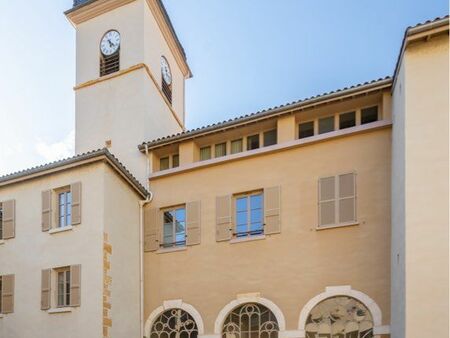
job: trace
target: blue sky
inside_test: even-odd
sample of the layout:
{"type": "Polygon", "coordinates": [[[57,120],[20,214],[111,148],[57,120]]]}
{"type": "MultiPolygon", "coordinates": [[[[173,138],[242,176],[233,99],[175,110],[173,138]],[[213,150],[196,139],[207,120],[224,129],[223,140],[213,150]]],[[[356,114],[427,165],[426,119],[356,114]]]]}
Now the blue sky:
{"type": "MultiPolygon", "coordinates": [[[[187,127],[192,128],[381,77],[392,75],[405,27],[448,13],[448,0],[343,0],[339,1],[325,0],[163,0],[187,54],[194,77],[187,81],[186,94],[187,127]]],[[[0,175],[71,155],[73,151],[74,112],[75,52],[75,36],[73,28],[66,20],[62,12],[71,6],[72,0],[36,0],[32,1],[0,1],[0,66],[0,175]]]]}

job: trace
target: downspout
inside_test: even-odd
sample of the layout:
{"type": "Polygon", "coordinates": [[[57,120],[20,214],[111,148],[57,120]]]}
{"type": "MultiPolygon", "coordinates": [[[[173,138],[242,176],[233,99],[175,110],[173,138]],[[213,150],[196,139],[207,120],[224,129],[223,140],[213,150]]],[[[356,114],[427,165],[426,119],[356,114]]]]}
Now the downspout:
{"type": "Polygon", "coordinates": [[[150,190],[149,179],[148,181],[149,173],[148,147],[146,144],[145,150],[147,162],[146,175],[147,185],[146,183],[147,190],[149,193],[145,200],[139,200],[140,224],[139,246],[140,254],[140,315],[140,338],[144,338],[144,208],[146,204],[150,203],[153,199],[153,194],[150,190]]]}

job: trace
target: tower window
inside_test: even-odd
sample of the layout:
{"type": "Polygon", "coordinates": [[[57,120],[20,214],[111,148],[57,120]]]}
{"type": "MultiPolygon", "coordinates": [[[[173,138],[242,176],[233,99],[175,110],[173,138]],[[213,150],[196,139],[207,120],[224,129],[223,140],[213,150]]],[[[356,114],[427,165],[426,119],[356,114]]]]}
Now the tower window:
{"type": "Polygon", "coordinates": [[[100,60],[100,76],[104,76],[118,71],[120,70],[120,33],[115,30],[110,30],[104,35],[100,43],[100,49],[101,53],[100,60]]]}
{"type": "Polygon", "coordinates": [[[172,103],[172,76],[171,72],[170,67],[167,60],[163,55],[161,58],[161,69],[162,87],[162,91],[164,95],[170,103],[171,105],[172,103]]]}

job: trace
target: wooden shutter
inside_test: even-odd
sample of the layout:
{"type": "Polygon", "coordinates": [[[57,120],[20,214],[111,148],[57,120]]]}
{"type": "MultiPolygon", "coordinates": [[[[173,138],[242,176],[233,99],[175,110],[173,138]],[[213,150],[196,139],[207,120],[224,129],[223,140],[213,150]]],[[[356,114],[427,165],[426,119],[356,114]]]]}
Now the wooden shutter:
{"type": "Polygon", "coordinates": [[[14,275],[5,275],[3,276],[2,277],[2,288],[1,293],[2,309],[2,313],[6,314],[9,313],[13,313],[14,311],[14,275]]]}
{"type": "Polygon", "coordinates": [[[71,184],[70,189],[72,197],[71,214],[71,223],[72,225],[76,225],[81,223],[81,184],[82,183],[79,182],[71,184]]]}
{"type": "Polygon", "coordinates": [[[2,221],[3,233],[3,239],[7,239],[14,238],[15,236],[15,200],[10,200],[2,203],[3,217],[2,221]]]}
{"type": "Polygon", "coordinates": [[[230,240],[232,235],[232,217],[231,198],[231,194],[226,196],[221,196],[216,198],[216,241],[223,241],[230,240]]]}
{"type": "Polygon", "coordinates": [[[41,271],[41,310],[46,310],[50,309],[51,305],[51,269],[46,269],[41,271]]]}
{"type": "Polygon", "coordinates": [[[340,175],[338,180],[339,184],[339,205],[338,209],[339,219],[339,223],[343,223],[354,222],[356,221],[356,183],[355,185],[356,175],[353,173],[346,174],[340,175]]]}
{"type": "Polygon", "coordinates": [[[201,236],[201,204],[199,200],[195,202],[190,202],[186,204],[186,235],[187,233],[186,244],[189,245],[193,245],[200,244],[201,236]]]}
{"type": "Polygon", "coordinates": [[[159,209],[155,208],[150,208],[148,205],[144,210],[144,251],[146,252],[151,251],[155,251],[159,249],[160,241],[160,236],[159,236],[161,224],[160,219],[160,214],[159,209]]]}
{"type": "Polygon", "coordinates": [[[70,266],[70,306],[80,306],[81,294],[81,265],[74,265],[70,266]]]}
{"type": "Polygon", "coordinates": [[[320,178],[319,181],[319,226],[331,225],[336,223],[336,198],[335,194],[336,190],[335,183],[335,176],[320,178]]]}
{"type": "Polygon", "coordinates": [[[51,229],[52,221],[52,190],[42,191],[42,218],[41,223],[42,227],[42,231],[47,231],[51,229]]]}
{"type": "Polygon", "coordinates": [[[264,188],[264,223],[265,221],[264,232],[265,234],[269,234],[280,233],[281,229],[281,212],[280,214],[281,206],[281,189],[278,185],[277,187],[264,188]]]}

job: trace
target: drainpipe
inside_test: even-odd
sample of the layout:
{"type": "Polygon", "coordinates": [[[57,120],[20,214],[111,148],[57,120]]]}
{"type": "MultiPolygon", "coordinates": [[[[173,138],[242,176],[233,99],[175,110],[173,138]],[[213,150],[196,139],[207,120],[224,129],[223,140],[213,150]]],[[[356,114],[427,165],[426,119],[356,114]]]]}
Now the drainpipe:
{"type": "Polygon", "coordinates": [[[139,246],[140,254],[140,314],[140,338],[144,338],[144,209],[145,205],[151,203],[153,199],[153,194],[150,190],[149,179],[148,181],[149,173],[148,145],[145,145],[145,150],[147,162],[146,173],[146,183],[147,190],[149,194],[145,200],[139,200],[140,224],[139,246]]]}

